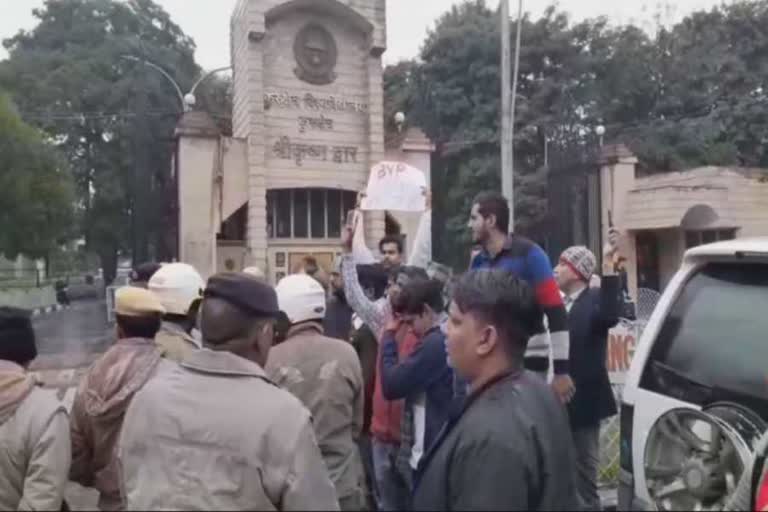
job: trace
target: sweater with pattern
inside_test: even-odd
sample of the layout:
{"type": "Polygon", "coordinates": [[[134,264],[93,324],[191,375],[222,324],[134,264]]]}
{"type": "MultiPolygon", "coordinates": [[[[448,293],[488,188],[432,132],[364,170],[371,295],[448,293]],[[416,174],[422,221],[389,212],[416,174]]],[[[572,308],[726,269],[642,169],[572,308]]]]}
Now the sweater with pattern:
{"type": "Polygon", "coordinates": [[[553,274],[553,268],[547,255],[540,246],[523,237],[512,234],[507,239],[501,251],[494,256],[484,249],[472,259],[470,270],[501,269],[509,271],[526,282],[534,291],[536,298],[546,317],[549,333],[545,330],[533,336],[529,341],[525,357],[526,369],[538,372],[546,372],[549,367],[550,344],[555,374],[567,374],[569,357],[569,335],[566,312],[561,295],[553,274]]]}

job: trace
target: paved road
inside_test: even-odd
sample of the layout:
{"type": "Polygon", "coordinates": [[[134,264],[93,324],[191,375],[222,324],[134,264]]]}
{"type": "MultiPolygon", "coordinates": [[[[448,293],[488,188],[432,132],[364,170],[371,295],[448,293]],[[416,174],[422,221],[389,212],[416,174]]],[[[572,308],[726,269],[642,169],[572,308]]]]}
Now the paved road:
{"type": "MultiPolygon", "coordinates": [[[[74,303],[69,309],[47,315],[36,317],[33,321],[37,339],[38,357],[32,366],[46,386],[57,390],[60,398],[70,410],[74,397],[77,384],[91,363],[108,348],[114,339],[114,330],[106,321],[106,306],[104,300],[88,300],[74,303]]],[[[71,482],[67,487],[66,498],[71,510],[96,510],[97,495],[93,489],[85,489],[71,482]]]]}
{"type": "Polygon", "coordinates": [[[114,339],[113,329],[106,322],[105,301],[90,300],[73,303],[69,309],[37,317],[34,320],[39,356],[34,367],[38,369],[58,369],[75,368],[88,363],[94,354],[103,353],[114,339]]]}

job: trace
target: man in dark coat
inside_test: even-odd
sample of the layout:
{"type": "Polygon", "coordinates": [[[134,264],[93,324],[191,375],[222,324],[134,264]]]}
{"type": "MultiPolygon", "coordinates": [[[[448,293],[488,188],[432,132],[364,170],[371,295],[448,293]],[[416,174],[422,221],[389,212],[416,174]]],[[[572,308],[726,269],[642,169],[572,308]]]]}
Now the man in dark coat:
{"type": "Polygon", "coordinates": [[[447,351],[450,364],[469,384],[470,393],[462,408],[450,415],[445,427],[421,461],[415,479],[414,510],[577,510],[573,445],[565,409],[542,377],[525,370],[523,364],[528,338],[542,329],[542,312],[531,289],[522,281],[503,269],[469,272],[455,286],[447,327],[447,351]]]}
{"type": "Polygon", "coordinates": [[[330,283],[331,295],[327,302],[327,308],[323,326],[325,335],[329,337],[349,341],[352,330],[352,318],[353,312],[346,299],[343,281],[340,272],[340,258],[330,275],[330,283]]]}
{"type": "Polygon", "coordinates": [[[130,274],[130,286],[147,289],[149,281],[156,272],[161,268],[161,264],[154,262],[145,262],[135,267],[130,274]]]}
{"type": "Polygon", "coordinates": [[[571,374],[576,388],[575,398],[567,405],[576,453],[577,487],[582,510],[601,510],[601,505],[598,490],[599,448],[600,426],[603,420],[616,414],[617,409],[606,366],[608,330],[617,324],[622,304],[621,283],[613,263],[617,260],[617,236],[612,232],[604,253],[603,273],[600,288],[590,288],[588,284],[595,271],[596,259],[592,252],[584,246],[572,247],[564,251],[555,270],[556,278],[563,294],[569,322],[571,374]]]}

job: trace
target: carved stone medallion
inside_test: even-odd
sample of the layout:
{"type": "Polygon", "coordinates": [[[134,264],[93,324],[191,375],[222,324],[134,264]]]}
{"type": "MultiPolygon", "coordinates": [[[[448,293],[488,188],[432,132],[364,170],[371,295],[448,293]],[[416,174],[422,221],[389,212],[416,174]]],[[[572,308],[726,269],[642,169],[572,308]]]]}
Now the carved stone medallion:
{"type": "Polygon", "coordinates": [[[294,42],[294,54],[298,67],[294,70],[297,77],[303,81],[315,85],[326,85],[332,83],[336,78],[334,71],[338,56],[336,43],[331,33],[324,27],[316,23],[309,23],[299,31],[294,42]]]}

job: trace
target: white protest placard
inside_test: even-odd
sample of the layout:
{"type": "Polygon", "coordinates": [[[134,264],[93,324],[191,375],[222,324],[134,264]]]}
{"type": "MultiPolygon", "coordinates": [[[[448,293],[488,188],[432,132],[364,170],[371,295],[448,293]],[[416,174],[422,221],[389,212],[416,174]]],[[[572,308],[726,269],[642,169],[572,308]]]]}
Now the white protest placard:
{"type": "Polygon", "coordinates": [[[418,212],[426,210],[426,178],[422,171],[405,163],[390,161],[384,161],[375,165],[371,170],[365,198],[361,201],[361,209],[366,210],[384,210],[418,212]]]}

